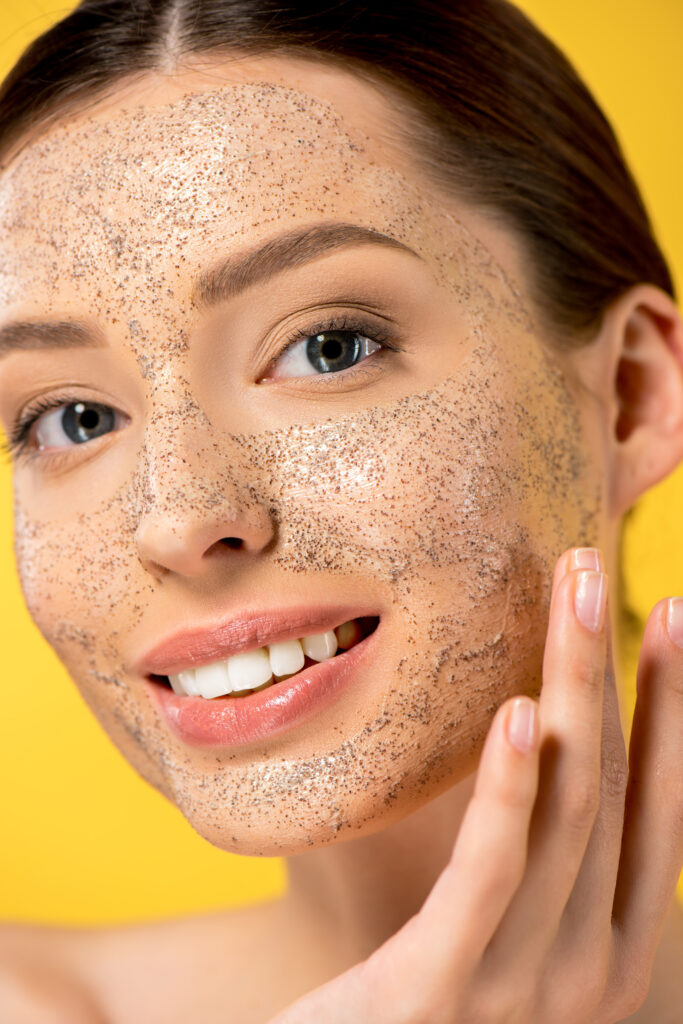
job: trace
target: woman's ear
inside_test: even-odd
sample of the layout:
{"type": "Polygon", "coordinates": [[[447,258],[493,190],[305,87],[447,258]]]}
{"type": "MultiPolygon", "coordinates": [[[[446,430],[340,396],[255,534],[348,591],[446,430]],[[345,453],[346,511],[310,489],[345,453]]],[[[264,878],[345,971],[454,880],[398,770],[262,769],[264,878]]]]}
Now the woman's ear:
{"type": "Polygon", "coordinates": [[[611,356],[608,360],[608,374],[602,386],[609,417],[607,425],[607,459],[610,470],[609,511],[614,518],[620,518],[643,493],[669,475],[683,460],[683,319],[673,299],[662,290],[652,285],[639,285],[632,288],[608,308],[601,329],[598,344],[603,343],[611,356]]]}

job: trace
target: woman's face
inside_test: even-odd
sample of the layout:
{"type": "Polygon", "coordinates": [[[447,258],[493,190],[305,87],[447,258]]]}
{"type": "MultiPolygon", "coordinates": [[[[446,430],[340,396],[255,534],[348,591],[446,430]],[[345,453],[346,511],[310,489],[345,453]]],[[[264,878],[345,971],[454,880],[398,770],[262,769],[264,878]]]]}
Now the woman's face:
{"type": "Polygon", "coordinates": [[[570,366],[535,325],[518,248],[510,231],[432,187],[391,133],[398,117],[374,89],[341,71],[283,58],[254,58],[140,80],[25,146],[0,179],[2,326],[19,321],[0,341],[0,415],[8,432],[25,411],[39,413],[15,465],[16,554],[24,595],[32,616],[122,754],[212,843],[240,853],[284,853],[359,835],[398,819],[471,771],[495,708],[513,692],[538,693],[552,566],[568,545],[603,543],[606,526],[596,426],[572,382],[570,366]],[[295,714],[259,710],[265,694],[215,698],[212,707],[251,700],[250,725],[240,732],[240,709],[221,742],[201,742],[161,708],[171,691],[146,678],[144,654],[175,633],[294,608],[339,618],[380,617],[359,664],[317,698],[313,683],[295,714]],[[261,261],[243,257],[272,241],[261,261]],[[292,235],[321,227],[302,241],[292,235]]]}

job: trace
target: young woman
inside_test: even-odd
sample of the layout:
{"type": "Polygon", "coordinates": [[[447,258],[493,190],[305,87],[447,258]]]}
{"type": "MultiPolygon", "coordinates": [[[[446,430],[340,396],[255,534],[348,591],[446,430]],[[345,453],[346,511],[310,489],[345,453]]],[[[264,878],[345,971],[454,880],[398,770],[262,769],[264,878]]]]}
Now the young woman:
{"type": "Polygon", "coordinates": [[[396,3],[376,12],[349,0],[323,6],[255,0],[88,0],[22,57],[0,94],[0,414],[14,458],[17,563],[29,612],[124,755],[210,843],[229,852],[288,856],[291,886],[284,900],[263,907],[124,928],[69,930],[6,926],[1,937],[0,1018],[5,1022],[292,1022],[607,1024],[620,1020],[673,1024],[683,1018],[681,913],[673,895],[683,859],[682,740],[683,598],[659,601],[646,624],[630,752],[626,756],[610,640],[619,612],[619,533],[624,512],[683,459],[683,327],[668,270],[609,125],[561,53],[504,0],[396,3]]]}

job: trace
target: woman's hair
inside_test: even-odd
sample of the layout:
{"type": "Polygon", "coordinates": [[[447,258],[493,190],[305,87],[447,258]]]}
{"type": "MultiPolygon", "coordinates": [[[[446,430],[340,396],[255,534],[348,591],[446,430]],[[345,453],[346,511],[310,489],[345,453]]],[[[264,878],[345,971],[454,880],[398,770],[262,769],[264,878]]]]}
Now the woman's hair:
{"type": "Polygon", "coordinates": [[[516,232],[526,254],[530,294],[541,317],[564,344],[582,345],[596,335],[608,304],[640,281],[656,284],[675,298],[671,274],[655,239],[644,204],[607,119],[564,55],[521,11],[505,0],[396,0],[382,5],[360,0],[83,0],[77,9],[28,47],[0,89],[0,162],[19,144],[70,109],[84,108],[128,77],[179,66],[184,60],[213,52],[299,56],[341,67],[384,89],[387,99],[397,101],[406,143],[436,184],[493,213],[516,232]]]}

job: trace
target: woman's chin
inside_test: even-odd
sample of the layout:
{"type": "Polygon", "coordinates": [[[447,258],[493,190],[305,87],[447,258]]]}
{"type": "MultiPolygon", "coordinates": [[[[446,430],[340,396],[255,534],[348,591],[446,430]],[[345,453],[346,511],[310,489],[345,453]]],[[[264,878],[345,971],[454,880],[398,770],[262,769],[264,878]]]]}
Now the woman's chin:
{"type": "Polygon", "coordinates": [[[455,764],[444,765],[428,779],[422,772],[419,779],[413,778],[379,792],[371,799],[355,800],[334,808],[310,805],[307,814],[303,813],[295,820],[291,820],[291,809],[285,801],[280,806],[273,800],[271,813],[255,815],[251,821],[237,821],[227,813],[221,821],[217,812],[203,813],[195,807],[181,810],[194,830],[213,846],[228,853],[254,857],[283,857],[295,856],[334,845],[367,838],[399,825],[467,778],[475,771],[478,754],[473,753],[458,759],[455,764]]]}

